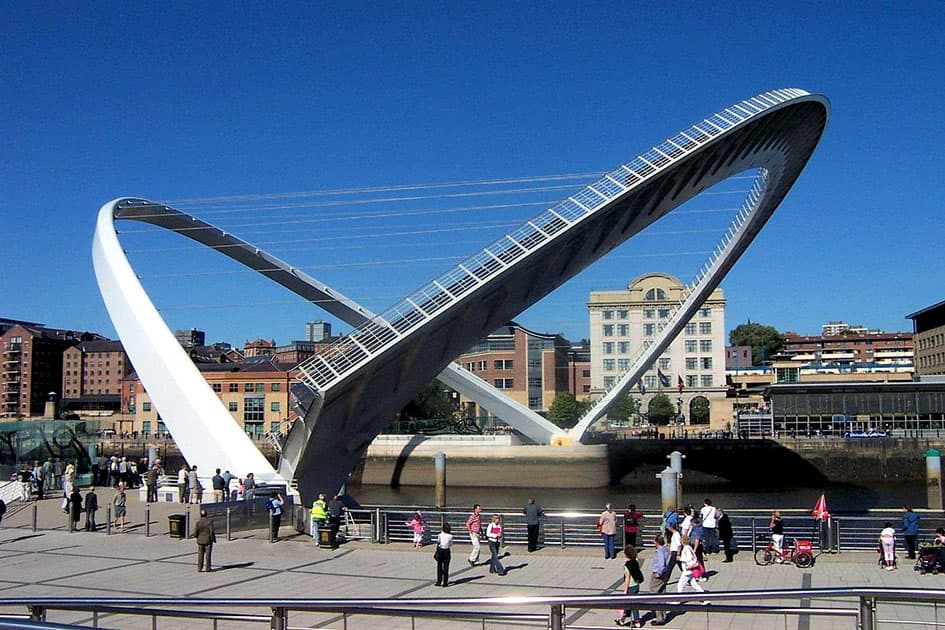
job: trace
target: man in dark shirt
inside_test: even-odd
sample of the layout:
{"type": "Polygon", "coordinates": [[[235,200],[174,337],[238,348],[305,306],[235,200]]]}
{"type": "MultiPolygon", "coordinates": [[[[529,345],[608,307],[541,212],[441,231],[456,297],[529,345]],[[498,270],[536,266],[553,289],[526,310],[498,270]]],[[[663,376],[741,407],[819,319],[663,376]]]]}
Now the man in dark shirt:
{"type": "Polygon", "coordinates": [[[542,507],[536,504],[534,498],[529,498],[528,502],[523,509],[527,528],[528,542],[528,552],[532,552],[537,551],[540,526],[540,518],[544,515],[542,507]]]}
{"type": "Polygon", "coordinates": [[[213,544],[216,540],[214,524],[212,520],[208,518],[206,510],[201,509],[200,514],[201,518],[197,522],[194,529],[193,535],[196,540],[198,551],[197,560],[198,572],[204,572],[204,562],[206,558],[206,572],[212,572],[212,550],[213,544]]]}
{"type": "Polygon", "coordinates": [[[215,470],[215,475],[211,478],[214,500],[217,503],[223,502],[226,485],[224,478],[222,477],[220,467],[215,470]]]}
{"type": "Polygon", "coordinates": [[[345,507],[339,495],[334,495],[333,499],[328,504],[329,534],[329,540],[331,549],[338,549],[338,545],[337,536],[345,509],[345,507]]]}
{"type": "Polygon", "coordinates": [[[94,487],[90,487],[84,499],[84,509],[86,516],[85,531],[94,532],[96,529],[96,525],[95,514],[98,508],[98,498],[94,487]]]}

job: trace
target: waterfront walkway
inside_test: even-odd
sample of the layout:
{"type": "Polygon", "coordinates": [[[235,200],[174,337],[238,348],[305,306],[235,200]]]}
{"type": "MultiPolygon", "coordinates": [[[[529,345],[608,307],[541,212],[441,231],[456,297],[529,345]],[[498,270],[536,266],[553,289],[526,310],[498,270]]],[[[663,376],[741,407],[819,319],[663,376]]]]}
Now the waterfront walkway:
{"type": "MultiPolygon", "coordinates": [[[[470,567],[465,558],[470,546],[461,533],[454,548],[450,589],[434,587],[435,571],[431,545],[415,551],[409,544],[377,544],[351,541],[335,551],[316,549],[309,537],[296,534],[274,544],[267,543],[265,531],[240,532],[228,543],[221,534],[214,548],[214,573],[198,574],[195,569],[195,542],[168,538],[165,525],[151,529],[165,534],[145,537],[140,521],[125,533],[70,533],[65,530],[57,499],[41,502],[39,532],[31,531],[29,509],[14,514],[0,525],[0,600],[25,596],[80,597],[265,598],[408,598],[527,596],[580,596],[609,594],[622,579],[622,560],[604,560],[599,548],[547,548],[531,554],[517,545],[503,561],[509,571],[504,577],[489,574],[487,565],[470,567]]],[[[889,572],[878,569],[874,553],[849,553],[819,557],[814,567],[804,570],[789,566],[758,567],[745,551],[731,564],[722,564],[716,556],[708,564],[711,579],[703,585],[710,592],[745,590],[847,586],[945,588],[945,576],[919,575],[904,558],[900,570],[889,572]]],[[[667,628],[759,629],[782,628],[816,629],[855,628],[854,619],[691,612],[673,616],[667,628]]],[[[919,622],[921,626],[881,622],[880,627],[930,627],[937,618],[945,621],[945,612],[928,605],[880,605],[877,618],[919,622]]],[[[344,621],[339,613],[292,613],[289,627],[376,628],[379,618],[357,614],[344,621]]],[[[614,627],[612,610],[567,609],[567,626],[614,627]]],[[[99,626],[111,628],[151,628],[151,618],[101,615],[99,626]]],[[[438,628],[483,627],[480,623],[417,618],[413,627],[438,628]]],[[[158,628],[211,628],[211,621],[161,619],[158,628]]],[[[50,621],[90,623],[91,614],[80,612],[50,612],[50,621]]],[[[382,620],[384,629],[411,628],[411,618],[389,617],[382,620]]],[[[218,627],[261,628],[267,624],[223,622],[218,627]]],[[[547,614],[547,607],[521,605],[515,611],[547,614]]],[[[823,600],[807,601],[807,606],[841,605],[823,600]]],[[[23,609],[0,608],[0,614],[23,613],[23,609]]],[[[646,573],[651,552],[645,550],[643,567],[646,573]]],[[[265,615],[270,611],[262,606],[249,612],[265,615]]],[[[154,511],[175,508],[157,503],[154,511]]]]}

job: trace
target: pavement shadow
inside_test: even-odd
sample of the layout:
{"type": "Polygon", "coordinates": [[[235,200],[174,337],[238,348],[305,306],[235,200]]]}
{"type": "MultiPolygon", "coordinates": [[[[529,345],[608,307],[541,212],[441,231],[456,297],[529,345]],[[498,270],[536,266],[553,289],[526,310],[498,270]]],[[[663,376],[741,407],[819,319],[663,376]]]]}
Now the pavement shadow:
{"type": "Polygon", "coordinates": [[[8,540],[0,541],[0,544],[6,544],[20,542],[26,540],[43,536],[43,534],[35,533],[37,534],[30,534],[21,536],[14,538],[8,540]]]}
{"type": "Polygon", "coordinates": [[[484,575],[477,575],[475,576],[471,576],[453,579],[450,580],[449,585],[453,586],[473,582],[484,579],[484,575]]]}
{"type": "Polygon", "coordinates": [[[508,572],[524,568],[530,565],[526,562],[522,562],[522,563],[514,565],[507,565],[504,567],[507,573],[508,572]]]}
{"type": "Polygon", "coordinates": [[[237,563],[233,563],[225,565],[219,566],[213,570],[217,572],[233,569],[237,569],[246,568],[256,565],[254,561],[247,561],[245,562],[237,563]]]}

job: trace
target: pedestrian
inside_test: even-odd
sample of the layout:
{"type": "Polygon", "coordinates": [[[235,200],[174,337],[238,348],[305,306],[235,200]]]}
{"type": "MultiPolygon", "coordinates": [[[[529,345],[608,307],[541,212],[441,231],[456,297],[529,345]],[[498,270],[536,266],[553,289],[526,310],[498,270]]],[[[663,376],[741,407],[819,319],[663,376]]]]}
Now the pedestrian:
{"type": "Polygon", "coordinates": [[[146,498],[146,502],[157,502],[157,497],[158,467],[155,465],[149,468],[145,474],[146,498]]]}
{"type": "Polygon", "coordinates": [[[496,573],[501,576],[506,575],[506,571],[500,561],[499,555],[499,551],[503,538],[503,530],[499,514],[493,514],[491,520],[486,529],[486,534],[491,555],[490,562],[490,573],[496,573]]]}
{"type": "Polygon", "coordinates": [[[29,501],[32,497],[33,474],[27,463],[23,463],[18,474],[18,479],[21,485],[21,495],[23,501],[29,501]]]}
{"type": "Polygon", "coordinates": [[[606,503],[604,511],[600,515],[597,524],[597,528],[601,535],[604,549],[605,559],[609,559],[616,558],[615,542],[616,534],[616,514],[612,508],[610,503],[606,503]]]}
{"type": "MultiPolygon", "coordinates": [[[[60,477],[65,496],[70,496],[74,487],[75,477],[76,472],[75,465],[70,463],[64,467],[63,473],[60,477]]],[[[57,459],[57,465],[62,466],[62,462],[57,459]]]]}
{"type": "Polygon", "coordinates": [[[277,493],[267,501],[267,509],[270,515],[270,521],[271,525],[270,538],[273,542],[278,541],[279,530],[281,523],[282,508],[284,500],[281,494],[277,493]]]}
{"type": "Polygon", "coordinates": [[[911,559],[915,559],[916,555],[916,543],[919,530],[919,515],[915,513],[909,505],[905,504],[903,506],[902,530],[907,549],[907,558],[911,559]]]}
{"type": "Polygon", "coordinates": [[[5,514],[7,509],[5,501],[2,499],[0,499],[0,523],[2,523],[2,518],[5,514]]]}
{"type": "Polygon", "coordinates": [[[690,538],[686,535],[682,535],[682,544],[679,555],[681,574],[677,584],[677,593],[683,593],[687,584],[694,590],[700,592],[704,592],[703,587],[699,584],[698,579],[701,575],[701,567],[694,551],[690,544],[690,538]]]}
{"type": "Polygon", "coordinates": [[[244,500],[249,501],[254,501],[256,485],[255,483],[254,474],[251,472],[245,476],[243,483],[243,492],[244,500]]]}
{"type": "Polygon", "coordinates": [[[784,529],[783,519],[779,510],[773,510],[769,525],[769,530],[771,534],[772,543],[777,553],[776,562],[783,563],[782,550],[783,552],[784,529]]]}
{"type": "Polygon", "coordinates": [[[733,548],[733,542],[734,534],[731,522],[726,512],[719,507],[717,510],[717,530],[724,554],[724,563],[729,563],[733,562],[733,558],[735,551],[733,548]]]}
{"type": "Polygon", "coordinates": [[[534,498],[530,497],[523,510],[527,529],[528,552],[532,552],[537,551],[540,528],[540,520],[544,513],[542,507],[536,503],[534,498]]]}
{"type": "Polygon", "coordinates": [[[313,541],[317,547],[319,543],[319,529],[325,525],[328,516],[326,498],[325,494],[320,493],[317,498],[313,503],[310,513],[311,519],[311,529],[313,541]]]}
{"type": "Polygon", "coordinates": [[[695,553],[698,563],[701,568],[700,573],[696,578],[699,582],[704,582],[708,580],[705,569],[705,562],[704,558],[705,554],[704,547],[704,529],[702,525],[700,517],[697,515],[693,517],[693,523],[690,536],[690,545],[695,553]]]}
{"type": "Polygon", "coordinates": [[[192,504],[200,504],[202,497],[202,486],[198,476],[198,465],[193,465],[188,472],[189,502],[192,504]]]}
{"type": "Polygon", "coordinates": [[[125,487],[128,487],[130,479],[129,472],[129,466],[127,460],[127,458],[123,456],[118,463],[118,484],[125,484],[125,487]]]}
{"type": "Polygon", "coordinates": [[[222,475],[224,483],[224,500],[228,501],[232,500],[236,500],[235,493],[231,493],[231,482],[236,478],[227,468],[222,475]]]}
{"type": "Polygon", "coordinates": [[[205,509],[200,509],[200,518],[197,522],[194,528],[193,535],[196,540],[197,546],[197,572],[212,572],[212,551],[213,545],[216,541],[215,529],[213,521],[207,517],[207,513],[205,509]]]}
{"type": "MultiPolygon", "coordinates": [[[[650,594],[657,595],[665,592],[672,569],[672,565],[670,552],[666,544],[662,534],[655,536],[654,541],[655,548],[654,552],[654,556],[651,562],[651,577],[649,590],[650,594]]],[[[667,620],[666,610],[654,610],[653,613],[655,618],[651,625],[658,626],[666,625],[667,620]]]]}
{"type": "Polygon", "coordinates": [[[451,528],[448,522],[444,522],[441,531],[437,537],[434,555],[436,563],[436,586],[447,587],[449,582],[449,569],[451,558],[451,547],[453,539],[451,532],[451,528]]]}
{"type": "Polygon", "coordinates": [[[896,568],[895,547],[895,530],[891,522],[886,522],[880,533],[879,540],[884,562],[884,568],[891,571],[896,568]]]}
{"type": "Polygon", "coordinates": [[[179,494],[179,499],[181,503],[187,503],[189,499],[189,489],[188,485],[189,475],[189,466],[184,462],[178,472],[178,479],[177,479],[179,494]]]}
{"type": "Polygon", "coordinates": [[[336,494],[328,504],[329,541],[331,549],[335,550],[339,548],[338,538],[338,534],[345,509],[346,509],[339,495],[336,494]]]}
{"type": "MultiPolygon", "coordinates": [[[[640,585],[644,580],[638,560],[638,552],[631,544],[624,547],[624,553],[626,560],[623,570],[623,583],[618,589],[617,593],[623,595],[638,594],[640,585]]],[[[637,628],[643,627],[639,613],[637,609],[622,609],[618,611],[618,616],[615,620],[616,624],[622,626],[628,625],[627,620],[628,615],[632,620],[632,627],[637,628]]]]}
{"type": "Polygon", "coordinates": [[[625,544],[633,546],[635,549],[639,549],[637,538],[639,532],[642,525],[644,514],[638,511],[635,504],[630,503],[623,515],[625,544]]]}
{"type": "Polygon", "coordinates": [[[68,498],[70,517],[69,531],[72,532],[78,530],[78,526],[83,508],[83,499],[78,488],[73,483],[71,492],[68,498]]]}
{"type": "Polygon", "coordinates": [[[413,531],[413,549],[421,549],[423,541],[424,525],[422,514],[418,509],[413,515],[412,519],[405,524],[413,531]]]}
{"type": "Polygon", "coordinates": [[[670,557],[670,565],[669,572],[667,575],[667,582],[671,576],[673,568],[677,566],[682,544],[682,536],[676,524],[670,524],[667,529],[667,531],[670,537],[668,542],[670,557]]]}
{"type": "Polygon", "coordinates": [[[119,482],[117,492],[113,498],[113,503],[115,510],[115,515],[114,526],[124,532],[124,530],[126,519],[126,507],[127,497],[125,493],[125,486],[124,482],[119,482]]]}
{"type": "Polygon", "coordinates": [[[719,552],[718,537],[718,510],[714,507],[710,498],[704,498],[704,505],[700,511],[704,538],[704,552],[707,554],[715,554],[719,552]]]}
{"type": "Polygon", "coordinates": [[[226,482],[221,474],[221,468],[216,468],[215,473],[211,480],[214,502],[219,503],[223,502],[226,488],[226,482]]]}
{"type": "Polygon", "coordinates": [[[471,552],[467,560],[472,567],[478,562],[480,555],[481,508],[480,504],[475,504],[471,513],[467,520],[466,525],[472,547],[471,552]]]}
{"type": "Polygon", "coordinates": [[[85,531],[92,532],[96,531],[96,512],[98,508],[98,498],[94,486],[89,488],[84,500],[84,508],[86,516],[85,531]]]}
{"type": "Polygon", "coordinates": [[[32,480],[36,487],[38,500],[44,500],[44,477],[43,470],[38,461],[34,461],[34,465],[32,473],[32,480]]]}

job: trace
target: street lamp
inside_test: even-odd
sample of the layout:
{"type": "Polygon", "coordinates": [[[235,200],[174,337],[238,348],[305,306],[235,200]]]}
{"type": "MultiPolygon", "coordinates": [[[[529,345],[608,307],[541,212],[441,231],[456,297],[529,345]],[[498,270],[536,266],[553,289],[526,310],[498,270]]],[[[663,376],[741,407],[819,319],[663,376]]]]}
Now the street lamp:
{"type": "MultiPolygon", "coordinates": [[[[681,409],[683,401],[681,396],[676,399],[677,408],[677,412],[675,420],[677,427],[683,424],[681,409]]],[[[678,433],[681,433],[681,429],[678,429],[678,433]]]]}

